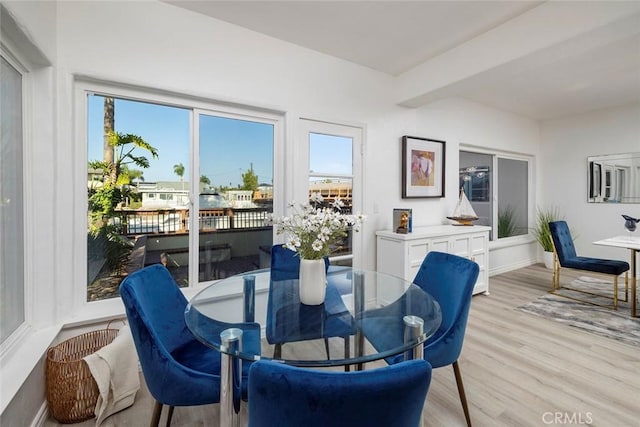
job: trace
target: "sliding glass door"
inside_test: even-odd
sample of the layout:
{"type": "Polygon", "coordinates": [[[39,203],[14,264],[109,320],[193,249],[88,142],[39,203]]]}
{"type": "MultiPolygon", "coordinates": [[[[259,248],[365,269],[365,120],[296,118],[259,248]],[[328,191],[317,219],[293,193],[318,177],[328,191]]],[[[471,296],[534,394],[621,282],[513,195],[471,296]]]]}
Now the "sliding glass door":
{"type": "Polygon", "coordinates": [[[199,281],[216,280],[247,271],[267,267],[272,243],[272,228],[268,223],[269,214],[273,212],[274,123],[235,115],[215,115],[198,111],[196,116],[198,149],[197,161],[199,165],[198,174],[192,178],[198,181],[197,190],[198,197],[194,199],[197,215],[192,220],[198,223],[197,255],[197,276],[199,281]]]}

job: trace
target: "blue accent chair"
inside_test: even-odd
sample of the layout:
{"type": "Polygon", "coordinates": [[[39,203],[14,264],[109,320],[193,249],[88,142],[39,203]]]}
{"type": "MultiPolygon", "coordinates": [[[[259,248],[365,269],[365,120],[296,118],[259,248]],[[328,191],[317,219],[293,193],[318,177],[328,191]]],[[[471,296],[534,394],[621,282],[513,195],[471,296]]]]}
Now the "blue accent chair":
{"type": "Polygon", "coordinates": [[[409,361],[382,368],[353,372],[332,372],[295,367],[281,363],[263,360],[253,363],[249,375],[249,401],[248,405],[249,427],[295,426],[316,427],[366,427],[377,426],[418,427],[431,379],[431,366],[424,360],[409,361]]]}
{"type": "MultiPolygon", "coordinates": [[[[220,402],[220,353],[198,341],[186,326],[185,317],[186,299],[168,270],[161,263],[138,270],[126,277],[120,285],[120,294],[122,298],[147,387],[156,401],[151,422],[152,427],[158,425],[164,404],[168,406],[167,426],[170,424],[174,406],[191,406],[215,403],[220,402]]],[[[211,333],[219,337],[219,333],[228,327],[240,327],[245,331],[242,344],[260,352],[260,328],[258,324],[230,325],[219,323],[213,326],[211,333]]],[[[243,373],[246,380],[248,376],[249,364],[243,364],[243,373]]],[[[247,389],[245,380],[243,384],[242,396],[246,399],[247,389]]]]}
{"type": "Polygon", "coordinates": [[[611,298],[613,301],[613,308],[617,311],[618,301],[618,278],[623,272],[625,275],[625,297],[623,301],[628,301],[628,272],[630,268],[629,263],[622,261],[588,257],[582,257],[577,255],[569,227],[565,221],[556,221],[548,223],[551,234],[554,250],[554,256],[552,286],[551,293],[588,303],[595,305],[602,305],[590,301],[568,296],[559,292],[563,288],[578,292],[594,295],[594,293],[578,289],[560,285],[560,268],[566,268],[587,271],[591,273],[601,274],[611,276],[613,280],[613,294],[611,298]]]}
{"type": "MultiPolygon", "coordinates": [[[[470,416],[462,379],[458,363],[458,359],[462,349],[473,290],[479,273],[478,264],[466,258],[446,253],[432,251],[427,254],[413,282],[432,296],[440,305],[442,320],[439,328],[424,344],[424,359],[428,361],[434,369],[445,366],[452,365],[467,425],[471,426],[470,416]]],[[[389,325],[388,320],[392,311],[397,309],[397,304],[412,304],[410,295],[369,313],[362,321],[361,326],[365,335],[375,348],[389,348],[389,340],[402,340],[403,325],[389,325]],[[388,331],[396,331],[392,336],[388,331]]],[[[404,354],[385,359],[390,365],[404,361],[404,354]]]]}
{"type": "MultiPolygon", "coordinates": [[[[345,354],[349,353],[349,338],[355,331],[352,318],[347,308],[344,304],[338,289],[328,285],[324,304],[316,306],[310,306],[300,303],[297,282],[299,276],[300,258],[296,253],[278,244],[271,247],[271,280],[268,298],[266,336],[268,342],[274,345],[274,358],[281,358],[281,348],[284,343],[323,338],[328,360],[330,356],[328,338],[335,337],[342,337],[345,342],[345,354]]],[[[329,270],[329,260],[325,257],[325,267],[329,270]]]]}

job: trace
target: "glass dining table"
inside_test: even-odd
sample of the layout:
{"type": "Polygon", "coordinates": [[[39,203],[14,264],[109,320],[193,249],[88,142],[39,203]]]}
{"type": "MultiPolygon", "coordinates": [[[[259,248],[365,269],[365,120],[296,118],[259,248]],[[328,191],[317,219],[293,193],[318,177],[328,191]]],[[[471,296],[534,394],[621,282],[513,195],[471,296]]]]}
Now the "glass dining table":
{"type": "Polygon", "coordinates": [[[297,278],[280,279],[273,276],[268,268],[233,276],[214,283],[201,291],[191,299],[185,311],[186,325],[200,341],[221,353],[220,426],[239,425],[240,386],[242,379],[242,363],[265,359],[302,367],[338,367],[361,369],[365,363],[392,357],[404,353],[407,359],[423,357],[423,342],[436,332],[441,322],[440,306],[431,296],[416,285],[397,277],[373,271],[358,270],[348,267],[330,266],[327,275],[326,297],[323,304],[311,306],[300,303],[297,278]],[[344,341],[344,351],[330,351],[330,340],[344,341]],[[368,341],[386,344],[375,347],[368,341]]]}

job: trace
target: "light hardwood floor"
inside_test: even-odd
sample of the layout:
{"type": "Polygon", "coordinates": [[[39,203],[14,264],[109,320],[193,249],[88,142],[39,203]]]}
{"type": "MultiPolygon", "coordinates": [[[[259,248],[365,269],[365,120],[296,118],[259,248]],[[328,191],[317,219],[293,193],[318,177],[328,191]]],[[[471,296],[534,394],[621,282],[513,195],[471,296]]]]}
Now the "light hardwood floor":
{"type": "MultiPolygon", "coordinates": [[[[602,337],[551,320],[514,310],[520,306],[545,293],[550,286],[552,273],[540,264],[490,277],[490,296],[478,295],[473,298],[463,351],[459,362],[470,407],[472,421],[475,427],[587,425],[605,427],[640,427],[640,348],[602,337]]],[[[425,427],[445,427],[464,426],[465,422],[456,387],[452,367],[435,369],[425,408],[425,427]]],[[[102,426],[147,426],[150,420],[153,402],[143,385],[134,406],[109,418],[102,426]]],[[[176,408],[172,423],[173,427],[218,425],[218,405],[209,405],[202,407],[176,408]]],[[[335,351],[341,351],[342,340],[334,340],[335,351]]],[[[53,420],[47,420],[45,427],[62,426],[53,420]]],[[[95,426],[95,420],[89,420],[77,426],[95,426]]],[[[563,273],[563,280],[570,280],[570,273],[563,273]]]]}

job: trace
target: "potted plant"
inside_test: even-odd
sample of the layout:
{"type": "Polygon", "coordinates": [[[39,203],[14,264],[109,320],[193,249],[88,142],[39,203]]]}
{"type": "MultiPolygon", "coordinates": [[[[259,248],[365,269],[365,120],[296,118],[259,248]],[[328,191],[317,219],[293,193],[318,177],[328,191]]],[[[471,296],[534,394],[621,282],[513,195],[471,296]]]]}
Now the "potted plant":
{"type": "Polygon", "coordinates": [[[543,260],[546,267],[552,270],[553,266],[553,246],[551,234],[548,223],[562,219],[561,215],[556,207],[553,207],[547,210],[543,209],[538,209],[536,215],[536,223],[532,231],[534,236],[543,249],[543,260]]]}

